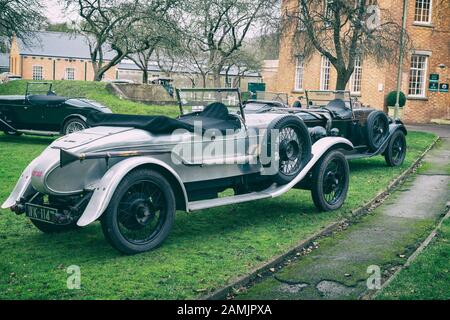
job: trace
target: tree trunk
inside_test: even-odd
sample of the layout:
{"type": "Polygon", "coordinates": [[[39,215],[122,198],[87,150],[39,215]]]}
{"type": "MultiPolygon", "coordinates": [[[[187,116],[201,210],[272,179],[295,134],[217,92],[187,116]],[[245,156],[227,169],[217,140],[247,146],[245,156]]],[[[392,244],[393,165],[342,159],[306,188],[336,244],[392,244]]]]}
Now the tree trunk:
{"type": "Polygon", "coordinates": [[[143,84],[148,84],[148,71],[146,69],[148,68],[145,68],[145,71],[143,68],[142,72],[143,70],[143,84]]]}
{"type": "Polygon", "coordinates": [[[202,74],[202,83],[203,81],[202,85],[203,83],[203,88],[206,88],[206,78],[207,78],[206,74],[202,74]]]}
{"type": "Polygon", "coordinates": [[[218,88],[222,87],[221,83],[220,72],[221,71],[217,70],[215,72],[214,70],[213,79],[214,87],[218,88]]]}
{"type": "Polygon", "coordinates": [[[348,76],[348,72],[345,70],[339,70],[341,71],[337,71],[337,75],[336,90],[346,90],[346,87],[348,82],[350,78],[350,76],[348,76]]]}
{"type": "Polygon", "coordinates": [[[104,73],[106,72],[99,70],[96,73],[95,71],[94,80],[94,81],[98,82],[102,81],[104,73]]]}

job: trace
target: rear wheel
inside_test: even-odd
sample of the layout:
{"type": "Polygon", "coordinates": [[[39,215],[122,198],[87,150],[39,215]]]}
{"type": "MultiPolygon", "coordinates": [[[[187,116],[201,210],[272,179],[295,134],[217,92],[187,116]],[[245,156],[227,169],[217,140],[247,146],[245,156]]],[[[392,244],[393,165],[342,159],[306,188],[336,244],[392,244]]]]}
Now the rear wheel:
{"type": "Polygon", "coordinates": [[[63,127],[63,134],[66,135],[70,134],[74,132],[81,131],[87,128],[87,124],[82,119],[78,118],[74,118],[67,120],[63,127]]]}
{"type": "Polygon", "coordinates": [[[381,111],[374,111],[369,114],[366,125],[366,131],[367,141],[369,146],[372,151],[375,151],[379,149],[385,141],[389,134],[389,121],[386,114],[381,111]]]}
{"type": "Polygon", "coordinates": [[[175,197],[170,184],[162,175],[155,171],[144,169],[134,171],[128,174],[122,181],[115,192],[109,205],[101,220],[102,229],[105,236],[109,243],[118,250],[126,254],[134,254],[144,252],[155,248],[161,244],[169,234],[173,224],[176,210],[175,197]]]}
{"type": "Polygon", "coordinates": [[[76,223],[76,222],[66,225],[57,225],[37,220],[31,219],[30,220],[34,226],[42,232],[45,233],[58,233],[65,232],[78,229],[79,228],[76,223]]]}
{"type": "Polygon", "coordinates": [[[316,164],[313,170],[311,190],[312,198],[315,205],[320,211],[331,211],[340,208],[343,204],[347,195],[349,184],[349,168],[348,163],[344,155],[340,152],[335,150],[328,153],[316,164]]]}
{"type": "Polygon", "coordinates": [[[399,130],[393,134],[390,140],[385,153],[385,159],[387,164],[392,167],[399,166],[403,164],[406,154],[407,145],[405,136],[403,132],[399,130]]]}
{"type": "Polygon", "coordinates": [[[302,170],[311,158],[311,140],[306,126],[301,120],[296,117],[283,117],[272,126],[268,128],[267,143],[267,153],[273,162],[275,154],[272,154],[271,145],[272,139],[271,135],[276,131],[278,134],[278,152],[279,158],[277,171],[273,178],[276,183],[281,184],[286,184],[293,180],[302,170]]]}

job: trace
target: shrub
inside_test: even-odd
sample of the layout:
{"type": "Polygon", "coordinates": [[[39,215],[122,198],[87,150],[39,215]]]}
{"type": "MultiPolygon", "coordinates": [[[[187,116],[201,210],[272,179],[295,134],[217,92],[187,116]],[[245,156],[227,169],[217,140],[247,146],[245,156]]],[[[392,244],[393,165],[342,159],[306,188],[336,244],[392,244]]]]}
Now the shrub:
{"type": "MultiPolygon", "coordinates": [[[[395,106],[396,102],[397,91],[393,91],[389,93],[387,97],[387,105],[390,106],[395,106]]],[[[404,93],[402,92],[400,92],[399,106],[402,107],[404,107],[406,103],[406,97],[404,93]]]]}

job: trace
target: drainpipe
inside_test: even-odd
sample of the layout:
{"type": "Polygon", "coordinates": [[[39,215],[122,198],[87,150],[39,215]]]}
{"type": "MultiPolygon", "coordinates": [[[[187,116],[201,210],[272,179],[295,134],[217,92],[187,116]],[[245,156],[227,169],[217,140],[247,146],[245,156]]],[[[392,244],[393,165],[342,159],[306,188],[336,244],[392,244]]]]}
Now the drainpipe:
{"type": "Polygon", "coordinates": [[[400,96],[402,80],[402,71],[404,56],[404,46],[407,16],[408,2],[407,0],[403,0],[403,9],[402,26],[400,42],[400,54],[398,67],[397,82],[397,89],[395,109],[394,115],[394,119],[399,119],[399,108],[400,96]]]}

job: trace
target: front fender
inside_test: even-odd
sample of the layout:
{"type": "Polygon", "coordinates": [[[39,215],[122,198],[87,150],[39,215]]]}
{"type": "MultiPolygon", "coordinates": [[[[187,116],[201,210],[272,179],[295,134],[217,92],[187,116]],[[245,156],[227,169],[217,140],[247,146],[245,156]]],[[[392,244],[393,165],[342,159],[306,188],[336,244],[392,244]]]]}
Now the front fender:
{"type": "Polygon", "coordinates": [[[118,186],[124,177],[132,170],[142,165],[150,164],[159,166],[170,172],[180,185],[181,189],[183,192],[185,203],[187,208],[187,202],[188,200],[187,193],[180,177],[171,167],[162,161],[151,157],[136,157],[134,158],[129,158],[122,161],[115,165],[107,171],[101,180],[94,187],[94,192],[86,208],[77,223],[78,226],[85,226],[97,220],[104,212],[108,206],[111,199],[118,186]]]}
{"type": "Polygon", "coordinates": [[[34,169],[39,161],[40,161],[40,157],[37,157],[27,166],[21,175],[16,185],[7,200],[2,204],[1,208],[6,209],[10,208],[15,205],[17,201],[19,201],[22,197],[26,197],[34,191],[31,185],[32,174],[34,169]]]}
{"type": "Polygon", "coordinates": [[[271,192],[271,197],[277,197],[282,195],[291,189],[297,184],[302,181],[315,165],[328,151],[336,149],[344,149],[353,150],[354,148],[353,144],[348,140],[344,138],[340,137],[327,137],[321,139],[315,143],[312,147],[312,157],[308,164],[304,167],[297,177],[293,179],[290,183],[277,188],[271,192]]]}

